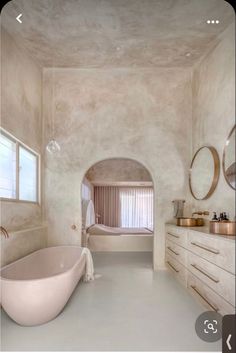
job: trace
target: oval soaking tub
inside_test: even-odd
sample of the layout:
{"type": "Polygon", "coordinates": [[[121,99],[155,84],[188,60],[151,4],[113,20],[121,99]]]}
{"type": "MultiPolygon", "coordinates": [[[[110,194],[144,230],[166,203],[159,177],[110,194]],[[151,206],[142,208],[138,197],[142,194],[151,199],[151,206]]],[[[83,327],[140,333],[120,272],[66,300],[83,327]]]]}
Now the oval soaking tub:
{"type": "Polygon", "coordinates": [[[2,268],[0,272],[1,280],[1,302],[2,306],[9,316],[16,322],[21,325],[28,326],[40,325],[49,321],[56,317],[63,309],[80,279],[85,272],[85,255],[82,255],[82,248],[77,246],[58,246],[56,247],[51,247],[39,250],[8,265],[2,268]]]}

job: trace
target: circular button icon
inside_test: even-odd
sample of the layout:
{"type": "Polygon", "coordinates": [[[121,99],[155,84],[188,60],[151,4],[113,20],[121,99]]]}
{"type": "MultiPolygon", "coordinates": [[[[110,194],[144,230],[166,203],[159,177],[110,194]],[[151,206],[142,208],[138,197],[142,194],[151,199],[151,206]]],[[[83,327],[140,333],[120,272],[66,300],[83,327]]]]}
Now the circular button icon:
{"type": "Polygon", "coordinates": [[[219,313],[212,311],[207,311],[203,313],[197,318],[195,325],[195,329],[197,334],[199,338],[207,342],[215,342],[222,338],[222,317],[219,313]]]}

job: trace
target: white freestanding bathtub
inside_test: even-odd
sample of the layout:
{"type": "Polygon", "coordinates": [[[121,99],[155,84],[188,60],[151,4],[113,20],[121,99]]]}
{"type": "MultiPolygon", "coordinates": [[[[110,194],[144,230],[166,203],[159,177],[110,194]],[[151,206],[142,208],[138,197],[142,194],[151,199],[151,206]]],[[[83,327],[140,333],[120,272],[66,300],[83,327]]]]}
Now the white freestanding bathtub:
{"type": "Polygon", "coordinates": [[[2,268],[0,272],[1,280],[1,302],[2,306],[9,316],[16,322],[21,325],[28,326],[40,325],[49,321],[56,317],[62,310],[66,304],[72,293],[85,271],[85,257],[82,253],[82,248],[77,246],[59,246],[55,247],[51,247],[39,250],[8,265],[2,268]]]}

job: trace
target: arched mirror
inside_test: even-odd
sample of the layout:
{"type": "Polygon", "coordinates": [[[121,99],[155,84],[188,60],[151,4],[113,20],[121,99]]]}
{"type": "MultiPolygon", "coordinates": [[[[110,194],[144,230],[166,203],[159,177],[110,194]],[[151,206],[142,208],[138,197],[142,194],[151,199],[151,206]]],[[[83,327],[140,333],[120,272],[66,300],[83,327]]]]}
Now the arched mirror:
{"type": "Polygon", "coordinates": [[[190,169],[189,182],[190,190],[194,198],[198,200],[204,200],[210,197],[214,191],[217,185],[219,177],[220,167],[219,157],[217,152],[215,148],[210,146],[203,146],[196,152],[192,160],[190,169]]]}
{"type": "Polygon", "coordinates": [[[224,176],[226,180],[226,181],[231,188],[235,190],[236,188],[236,182],[235,184],[236,178],[236,173],[235,152],[235,134],[236,124],[231,131],[226,141],[223,154],[223,159],[222,163],[224,176]]]}

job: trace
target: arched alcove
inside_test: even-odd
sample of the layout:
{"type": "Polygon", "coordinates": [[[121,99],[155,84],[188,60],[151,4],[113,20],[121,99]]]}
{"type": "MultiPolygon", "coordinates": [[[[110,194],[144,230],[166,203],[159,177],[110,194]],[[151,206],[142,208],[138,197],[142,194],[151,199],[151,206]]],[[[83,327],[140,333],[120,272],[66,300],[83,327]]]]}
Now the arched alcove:
{"type": "Polygon", "coordinates": [[[95,251],[153,251],[154,213],[154,192],[155,194],[153,179],[150,172],[143,164],[136,160],[128,158],[119,158],[105,159],[97,162],[90,167],[85,174],[82,183],[81,197],[82,201],[82,218],[83,228],[89,227],[85,224],[85,209],[88,205],[89,200],[92,200],[95,208],[95,224],[101,226],[84,230],[86,245],[90,247],[95,251]],[[119,207],[116,206],[118,201],[119,207]]]}

